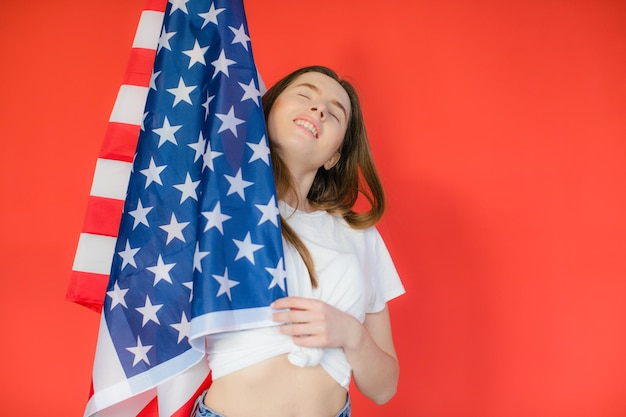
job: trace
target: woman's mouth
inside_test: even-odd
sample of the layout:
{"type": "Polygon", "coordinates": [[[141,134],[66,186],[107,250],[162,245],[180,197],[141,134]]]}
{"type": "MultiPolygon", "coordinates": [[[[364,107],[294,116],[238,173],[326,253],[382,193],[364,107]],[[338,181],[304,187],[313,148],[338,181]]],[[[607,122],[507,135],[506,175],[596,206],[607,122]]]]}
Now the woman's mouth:
{"type": "Polygon", "coordinates": [[[295,124],[304,128],[310,132],[316,138],[318,138],[318,131],[315,125],[309,121],[302,119],[295,119],[294,122],[295,124]]]}

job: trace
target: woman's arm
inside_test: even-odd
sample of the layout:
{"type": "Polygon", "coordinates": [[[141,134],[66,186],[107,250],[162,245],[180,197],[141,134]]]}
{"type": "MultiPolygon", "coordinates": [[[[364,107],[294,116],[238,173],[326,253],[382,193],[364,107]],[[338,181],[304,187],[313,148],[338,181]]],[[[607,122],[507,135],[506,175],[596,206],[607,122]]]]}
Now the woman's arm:
{"type": "Polygon", "coordinates": [[[367,314],[363,325],[351,314],[343,312],[319,300],[297,297],[285,297],[274,302],[273,308],[279,310],[287,309],[274,314],[274,321],[285,323],[281,328],[282,333],[291,335],[297,345],[311,347],[342,347],[353,370],[354,380],[359,390],[366,396],[378,404],[382,404],[390,400],[395,394],[398,380],[399,368],[392,337],[388,311],[386,307],[380,312],[367,314]]]}
{"type": "Polygon", "coordinates": [[[356,386],[366,396],[378,404],[383,404],[389,401],[396,393],[399,375],[399,365],[393,342],[388,309],[386,307],[380,312],[367,314],[362,329],[360,337],[355,339],[356,344],[343,346],[346,356],[353,369],[353,375],[356,386]]]}

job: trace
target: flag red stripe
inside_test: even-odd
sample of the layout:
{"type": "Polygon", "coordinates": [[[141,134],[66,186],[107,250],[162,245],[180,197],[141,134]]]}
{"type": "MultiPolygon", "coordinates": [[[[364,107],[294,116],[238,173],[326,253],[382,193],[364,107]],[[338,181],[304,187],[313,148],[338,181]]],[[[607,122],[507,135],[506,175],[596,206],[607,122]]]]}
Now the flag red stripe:
{"type": "Polygon", "coordinates": [[[70,278],[70,283],[66,295],[66,299],[72,301],[89,308],[97,312],[101,311],[102,306],[109,278],[108,275],[99,274],[77,271],[72,271],[70,278]]]}
{"type": "Polygon", "coordinates": [[[151,49],[137,48],[132,48],[131,53],[127,67],[126,73],[123,80],[123,84],[143,86],[148,86],[155,57],[156,51],[151,49]]]}
{"type": "Polygon", "coordinates": [[[99,157],[105,159],[120,160],[118,161],[132,162],[136,148],[140,129],[140,126],[130,124],[114,122],[109,122],[105,135],[99,157]]]}
{"type": "Polygon", "coordinates": [[[124,201],[115,199],[94,196],[90,196],[86,213],[85,222],[83,228],[83,232],[93,234],[115,237],[117,236],[121,219],[124,201]]]}
{"type": "Polygon", "coordinates": [[[136,417],[159,417],[158,406],[158,399],[159,398],[155,397],[146,405],[146,407],[139,412],[136,417]]]}
{"type": "MultiPolygon", "coordinates": [[[[196,391],[183,406],[174,413],[169,417],[189,417],[193,408],[195,401],[199,395],[211,385],[212,379],[210,374],[196,391]]],[[[151,402],[147,404],[145,408],[136,416],[138,417],[159,417],[158,408],[158,397],[155,397],[151,402]]]]}
{"type": "Polygon", "coordinates": [[[150,10],[164,12],[166,8],[167,2],[166,0],[146,0],[146,1],[144,5],[144,10],[150,10]]]}
{"type": "Polygon", "coordinates": [[[190,416],[192,410],[196,399],[204,390],[208,389],[212,382],[212,376],[209,374],[202,384],[199,387],[196,391],[186,403],[176,412],[169,417],[186,417],[190,416]]]}

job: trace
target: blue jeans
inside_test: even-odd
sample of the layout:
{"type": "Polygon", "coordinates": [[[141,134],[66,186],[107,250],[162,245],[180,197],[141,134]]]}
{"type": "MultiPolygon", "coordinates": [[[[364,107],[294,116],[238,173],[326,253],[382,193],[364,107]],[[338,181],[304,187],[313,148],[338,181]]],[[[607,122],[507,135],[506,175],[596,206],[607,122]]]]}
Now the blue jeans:
{"type": "MultiPolygon", "coordinates": [[[[197,399],[190,417],[227,417],[222,414],[216,412],[207,407],[204,403],[205,391],[197,399]]],[[[345,405],[335,417],[351,417],[351,405],[349,395],[345,405]]]]}

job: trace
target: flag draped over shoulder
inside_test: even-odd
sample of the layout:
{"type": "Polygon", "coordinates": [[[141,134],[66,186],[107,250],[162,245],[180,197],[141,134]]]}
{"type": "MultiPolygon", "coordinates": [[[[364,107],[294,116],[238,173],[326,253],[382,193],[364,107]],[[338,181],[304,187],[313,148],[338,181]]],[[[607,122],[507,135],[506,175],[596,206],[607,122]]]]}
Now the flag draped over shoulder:
{"type": "MultiPolygon", "coordinates": [[[[160,27],[154,62],[146,87],[130,87],[118,96],[115,112],[134,111],[134,121],[138,118],[137,110],[130,106],[145,98],[145,107],[139,114],[137,146],[133,161],[99,161],[95,176],[103,165],[121,166],[118,180],[125,179],[128,186],[117,236],[95,235],[83,239],[114,241],[93,373],[93,392],[84,415],[137,415],[157,396],[160,416],[174,415],[187,405],[209,374],[204,354],[205,336],[219,332],[272,325],[270,303],[286,294],[278,211],[260,96],[259,81],[253,59],[242,1],[170,0],[163,12],[152,11],[150,28],[160,27]],[[120,103],[121,94],[129,94],[128,101],[120,103]]],[[[97,304],[97,294],[81,299],[79,280],[74,276],[67,298],[87,304],[97,304]]],[[[94,279],[90,274],[102,275],[104,267],[81,278],[94,279]]],[[[94,247],[81,248],[89,258],[94,247]]],[[[87,262],[75,261],[75,270],[87,262]]],[[[94,196],[114,200],[111,196],[94,196]]]]}

